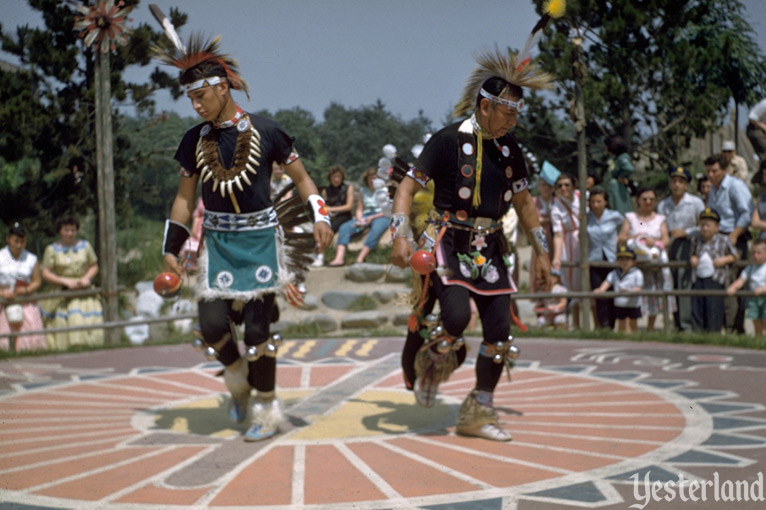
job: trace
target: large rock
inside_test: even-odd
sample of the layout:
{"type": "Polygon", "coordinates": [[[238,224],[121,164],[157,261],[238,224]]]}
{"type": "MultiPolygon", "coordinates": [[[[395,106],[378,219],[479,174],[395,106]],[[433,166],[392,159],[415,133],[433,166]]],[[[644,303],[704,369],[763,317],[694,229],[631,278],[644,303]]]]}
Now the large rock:
{"type": "Polygon", "coordinates": [[[326,314],[317,314],[303,319],[300,321],[299,325],[309,327],[314,326],[318,328],[322,333],[326,333],[334,331],[338,328],[338,324],[333,318],[326,314]]]}
{"type": "Polygon", "coordinates": [[[356,282],[364,283],[365,282],[374,282],[381,278],[385,274],[386,270],[385,266],[380,264],[362,263],[358,263],[350,266],[346,269],[344,275],[346,279],[356,282]]]}
{"type": "Polygon", "coordinates": [[[303,310],[309,311],[317,309],[319,306],[319,298],[314,295],[310,294],[306,294],[303,298],[303,304],[299,308],[303,310]]]}
{"type": "Polygon", "coordinates": [[[411,269],[409,267],[405,268],[401,268],[397,266],[391,265],[388,270],[385,274],[385,282],[394,283],[405,283],[411,281],[412,273],[411,269]]]}
{"type": "Polygon", "coordinates": [[[347,310],[357,302],[363,300],[367,295],[358,292],[342,291],[330,291],[323,294],[321,300],[324,305],[330,308],[338,310],[347,310]]]}
{"type": "Polygon", "coordinates": [[[392,321],[394,326],[408,326],[409,324],[410,313],[399,313],[394,316],[392,321]]]}
{"type": "Polygon", "coordinates": [[[372,292],[372,297],[379,302],[384,304],[390,302],[397,297],[398,291],[391,289],[379,289],[372,292]]]}
{"type": "Polygon", "coordinates": [[[374,311],[365,311],[363,312],[358,312],[345,315],[341,321],[341,327],[345,329],[372,328],[376,328],[387,323],[388,319],[386,315],[382,312],[374,311]]]}

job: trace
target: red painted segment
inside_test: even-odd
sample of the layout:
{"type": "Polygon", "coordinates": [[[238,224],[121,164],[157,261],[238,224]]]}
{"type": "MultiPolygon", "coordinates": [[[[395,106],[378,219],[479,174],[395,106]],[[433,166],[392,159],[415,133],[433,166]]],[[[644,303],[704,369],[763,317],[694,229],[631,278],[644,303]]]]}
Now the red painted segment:
{"type": "MultiPolygon", "coordinates": [[[[30,430],[38,430],[43,431],[53,427],[66,427],[70,431],[75,427],[80,427],[83,422],[82,415],[75,416],[71,415],[64,419],[51,419],[46,415],[44,420],[40,419],[34,419],[27,416],[11,419],[4,414],[0,423],[0,431],[8,431],[21,429],[30,430]]],[[[122,417],[113,417],[99,418],[98,421],[101,424],[105,423],[117,425],[130,421],[127,416],[122,417]]]]}
{"type": "MultiPolygon", "coordinates": [[[[140,459],[122,466],[116,467],[90,475],[86,480],[79,479],[57,485],[37,492],[39,494],[54,497],[95,501],[103,499],[114,493],[125,489],[175,466],[179,463],[200,452],[205,447],[195,446],[180,446],[147,458],[140,459]]],[[[139,448],[137,453],[146,453],[147,449],[139,448]]]]}
{"type": "Polygon", "coordinates": [[[153,378],[143,377],[128,377],[117,380],[105,380],[100,383],[107,385],[113,385],[123,387],[127,386],[139,389],[144,389],[152,394],[156,395],[161,393],[171,397],[175,396],[179,398],[184,398],[182,397],[209,393],[203,389],[195,389],[184,386],[170,384],[153,378]]]}
{"type": "Polygon", "coordinates": [[[536,432],[545,432],[575,435],[596,438],[614,438],[632,440],[642,440],[666,442],[672,440],[680,434],[683,430],[674,428],[670,429],[653,429],[634,427],[625,427],[619,428],[609,427],[567,426],[566,424],[554,425],[546,425],[535,423],[526,424],[519,421],[513,421],[509,420],[505,422],[512,434],[515,430],[526,430],[536,432]]]}
{"type": "Polygon", "coordinates": [[[663,444],[655,444],[628,442],[623,442],[605,439],[592,439],[565,437],[554,436],[549,434],[537,434],[513,431],[513,439],[517,444],[522,442],[529,443],[543,444],[558,447],[567,448],[585,451],[593,453],[601,453],[629,458],[639,456],[659,448],[663,444]]]}
{"type": "Polygon", "coordinates": [[[291,505],[292,493],[292,478],[294,459],[294,449],[290,447],[276,447],[257,459],[247,466],[230,482],[223,488],[210,504],[210,506],[248,506],[271,505],[291,505]]]}
{"type": "MultiPolygon", "coordinates": [[[[303,367],[299,366],[280,366],[277,372],[277,384],[278,388],[301,388],[301,379],[303,367]]],[[[310,367],[306,367],[306,369],[310,369],[310,367]]]]}
{"type": "Polygon", "coordinates": [[[0,458],[0,470],[2,470],[35,464],[40,462],[55,461],[71,456],[81,455],[111,449],[129,437],[129,435],[124,435],[123,437],[111,438],[102,442],[93,441],[86,444],[64,448],[59,448],[28,453],[23,453],[0,458]]]}
{"type": "Polygon", "coordinates": [[[306,447],[304,500],[306,504],[327,504],[355,502],[386,499],[385,495],[336,448],[329,445],[306,447]]]}
{"type": "Polygon", "coordinates": [[[210,489],[206,488],[194,489],[171,489],[163,487],[159,487],[153,484],[149,484],[133,492],[129,493],[115,501],[121,503],[128,503],[147,504],[154,508],[158,505],[176,505],[191,506],[205,496],[210,489]]]}
{"type": "MultiPolygon", "coordinates": [[[[425,443],[411,439],[404,438],[392,441],[392,443],[408,451],[422,456],[452,469],[496,487],[507,487],[525,484],[553,478],[560,476],[557,472],[535,468],[512,462],[511,458],[508,462],[486,458],[477,452],[473,454],[461,452],[442,446],[425,443]]],[[[471,448],[476,440],[468,438],[458,438],[456,442],[467,448],[471,448]]]]}
{"type": "Polygon", "coordinates": [[[417,497],[449,493],[455,493],[478,490],[476,486],[419,462],[393,452],[381,446],[371,443],[352,443],[348,447],[400,494],[405,497],[417,497]]]}
{"type": "Polygon", "coordinates": [[[154,374],[151,376],[161,380],[168,380],[188,385],[196,388],[205,389],[214,392],[225,392],[226,389],[222,378],[209,377],[200,373],[188,371],[176,372],[154,374]]]}
{"type": "MultiPolygon", "coordinates": [[[[136,434],[135,428],[127,428],[111,429],[99,432],[92,431],[79,434],[66,434],[64,439],[61,434],[41,437],[33,441],[27,441],[14,444],[2,444],[2,454],[31,451],[37,449],[61,445],[63,441],[75,443],[101,439],[105,437],[131,436],[136,434]]],[[[72,432],[77,432],[74,428],[72,432]]]]}
{"type": "MultiPolygon", "coordinates": [[[[94,399],[101,398],[111,399],[117,397],[134,400],[141,402],[147,402],[156,403],[165,402],[168,398],[143,391],[137,391],[126,388],[110,386],[98,384],[84,384],[82,385],[76,385],[68,386],[62,390],[69,393],[76,392],[85,394],[89,397],[94,399]]],[[[56,390],[50,393],[57,394],[56,390]]]]}

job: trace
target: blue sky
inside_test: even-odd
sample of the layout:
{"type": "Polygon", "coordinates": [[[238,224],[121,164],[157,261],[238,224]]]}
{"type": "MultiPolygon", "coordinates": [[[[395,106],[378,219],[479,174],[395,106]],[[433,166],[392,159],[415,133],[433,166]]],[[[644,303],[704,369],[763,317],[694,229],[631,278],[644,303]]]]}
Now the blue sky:
{"type": "MultiPolygon", "coordinates": [[[[459,98],[465,80],[472,68],[476,51],[496,44],[521,48],[537,18],[530,0],[154,0],[166,14],[172,5],[189,14],[189,21],[180,33],[186,40],[191,30],[222,36],[223,49],[238,59],[251,91],[251,101],[241,94],[236,98],[248,110],[267,109],[271,111],[299,106],[311,112],[321,122],[323,109],[333,101],[352,107],[374,104],[379,98],[390,111],[406,120],[415,117],[420,109],[438,127],[459,98]]],[[[1,0],[3,30],[27,23],[39,23],[40,19],[24,0],[1,0]]],[[[748,18],[762,48],[766,48],[766,4],[761,0],[744,0],[748,18]]],[[[164,93],[157,98],[160,108],[193,115],[186,99],[174,102],[164,93]]],[[[157,26],[148,9],[148,1],[144,0],[131,14],[134,26],[144,22],[157,26]]],[[[146,68],[129,78],[133,80],[145,80],[152,68],[146,68]]]]}

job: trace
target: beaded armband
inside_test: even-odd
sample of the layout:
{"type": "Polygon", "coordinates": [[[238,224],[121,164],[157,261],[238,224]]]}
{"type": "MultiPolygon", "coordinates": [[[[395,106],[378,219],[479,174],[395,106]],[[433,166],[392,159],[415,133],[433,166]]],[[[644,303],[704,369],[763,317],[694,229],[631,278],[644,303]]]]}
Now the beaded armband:
{"type": "Polygon", "coordinates": [[[544,253],[549,254],[550,252],[546,236],[543,227],[535,227],[530,233],[530,240],[535,249],[537,253],[544,253]]]}
{"type": "Polygon", "coordinates": [[[391,239],[395,239],[398,237],[408,237],[410,225],[409,217],[403,213],[393,213],[390,222],[391,239]]]}
{"type": "Polygon", "coordinates": [[[324,222],[328,225],[331,225],[329,215],[327,211],[325,202],[321,195],[313,194],[309,196],[307,201],[313,213],[314,223],[324,222]]]}

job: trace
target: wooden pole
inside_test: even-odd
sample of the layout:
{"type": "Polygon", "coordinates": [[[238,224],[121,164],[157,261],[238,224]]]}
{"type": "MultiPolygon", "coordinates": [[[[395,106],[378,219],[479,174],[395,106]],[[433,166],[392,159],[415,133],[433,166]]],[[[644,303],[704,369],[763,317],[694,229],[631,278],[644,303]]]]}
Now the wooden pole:
{"type": "MultiPolygon", "coordinates": [[[[575,84],[575,106],[578,155],[578,176],[580,195],[579,209],[580,213],[579,242],[579,256],[581,275],[581,286],[583,290],[590,289],[589,267],[588,262],[587,209],[586,187],[587,177],[587,152],[585,132],[585,116],[583,92],[583,85],[587,75],[587,71],[583,57],[582,38],[577,37],[572,40],[575,47],[575,60],[573,64],[573,72],[575,84]]],[[[581,300],[581,318],[580,323],[581,329],[586,331],[590,330],[590,319],[591,301],[586,298],[581,300]]]]}
{"type": "MultiPolygon", "coordinates": [[[[114,203],[114,183],[111,105],[110,101],[111,93],[109,53],[96,50],[95,91],[96,123],[98,207],[99,229],[99,267],[101,274],[105,318],[108,323],[118,320],[117,283],[116,229],[114,203]]],[[[105,331],[107,344],[119,344],[119,330],[110,330],[105,331]]]]}

